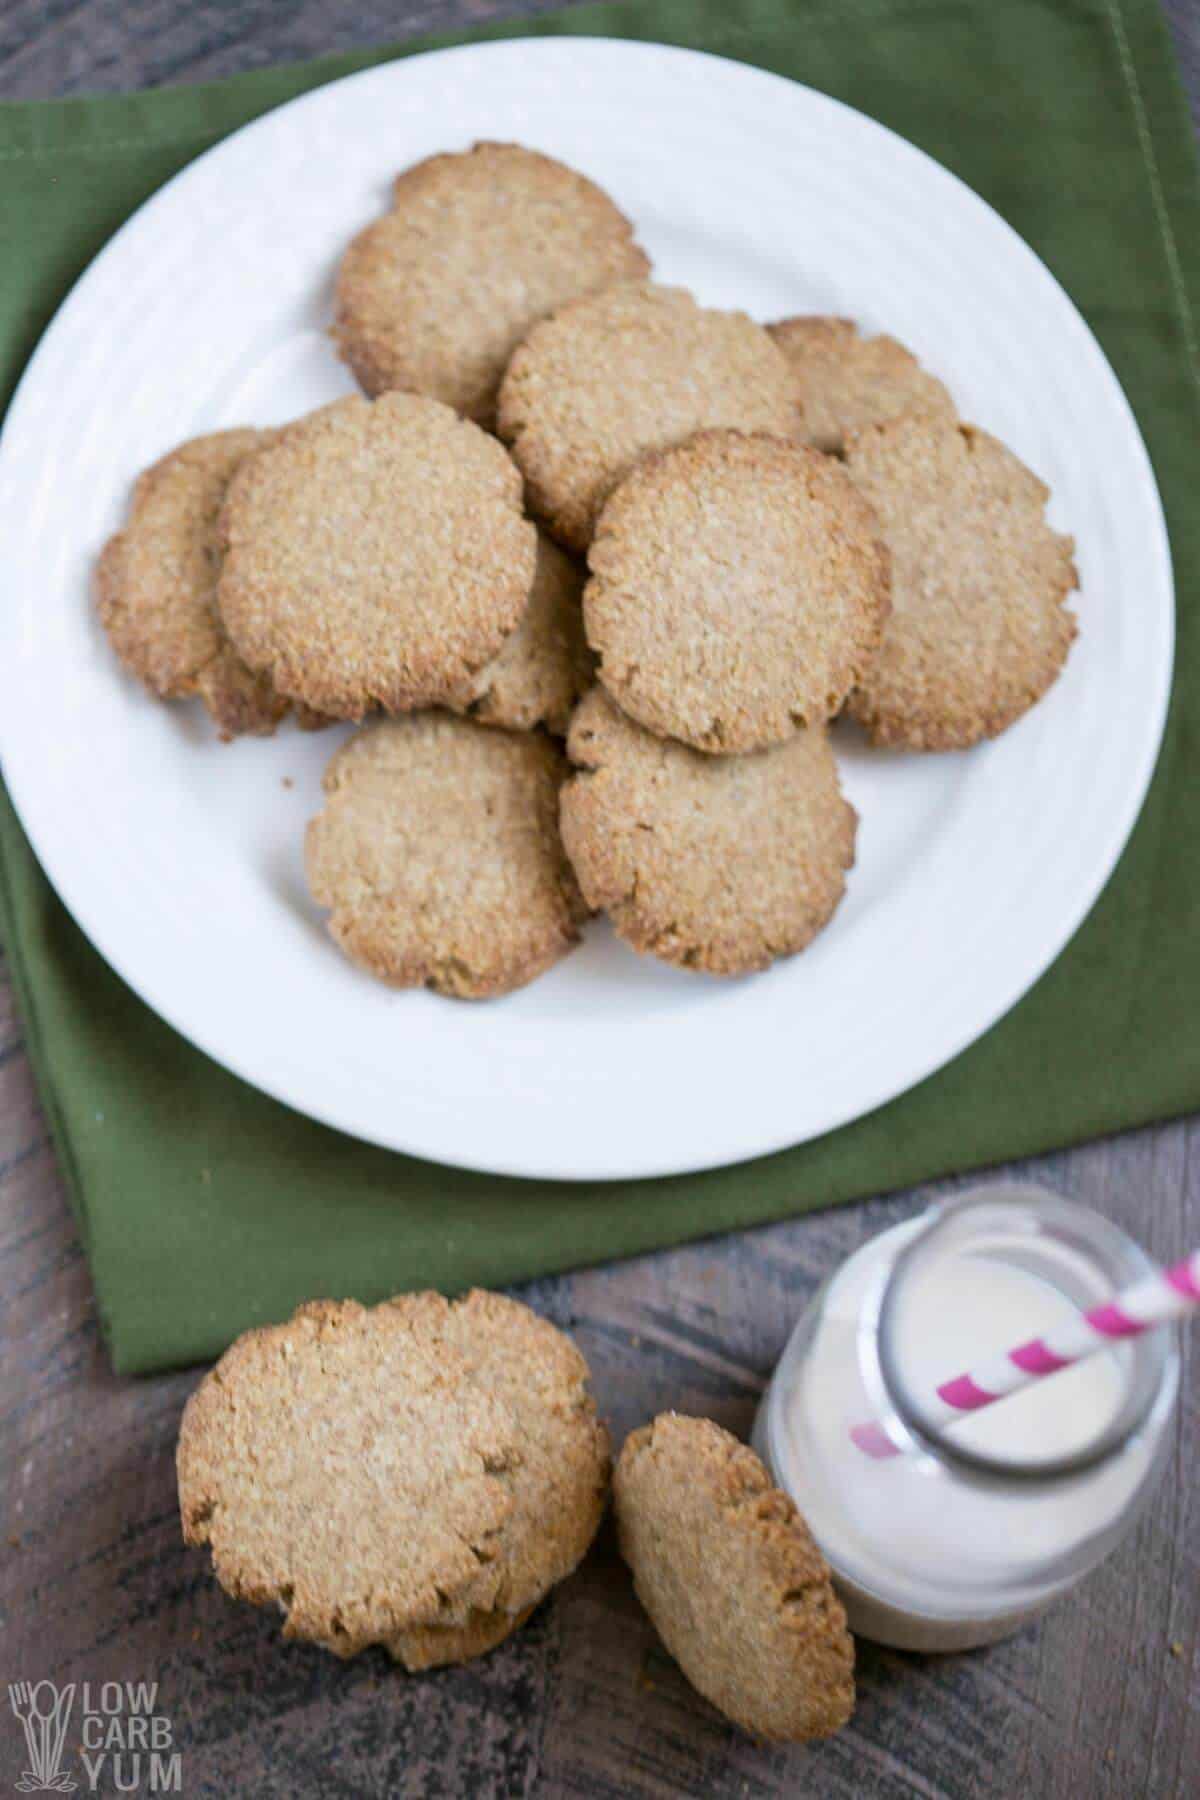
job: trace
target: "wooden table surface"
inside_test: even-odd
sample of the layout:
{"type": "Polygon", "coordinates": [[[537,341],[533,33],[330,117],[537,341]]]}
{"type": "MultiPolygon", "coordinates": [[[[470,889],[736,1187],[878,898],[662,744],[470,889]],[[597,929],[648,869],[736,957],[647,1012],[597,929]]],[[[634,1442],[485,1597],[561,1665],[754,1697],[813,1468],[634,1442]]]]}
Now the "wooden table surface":
{"type": "MultiPolygon", "coordinates": [[[[842,1735],[807,1751],[760,1748],[733,1730],[687,1686],[638,1608],[607,1528],[587,1565],[500,1651],[463,1669],[406,1679],[375,1652],[344,1666],[318,1650],[278,1645],[278,1618],[227,1602],[207,1572],[205,1556],[180,1545],[172,1457],[180,1410],[197,1373],[118,1381],[107,1366],[86,1267],[34,1090],[7,982],[0,985],[0,1680],[157,1680],[157,1709],[170,1717],[186,1795],[611,1797],[811,1795],[827,1800],[912,1796],[1183,1800],[1200,1792],[1200,1334],[1192,1334],[1170,1470],[1131,1539],[1074,1594],[1016,1638],[989,1651],[935,1660],[859,1646],[859,1709],[842,1735]]],[[[742,1434],[795,1314],[826,1272],[868,1236],[914,1212],[931,1190],[905,1194],[516,1290],[579,1339],[615,1438],[665,1406],[709,1414],[742,1434]]],[[[177,7],[172,0],[5,0],[0,7],[0,98],[25,98],[200,78],[523,10],[486,0],[362,0],[352,9],[268,0],[177,7]]],[[[1024,1165],[1020,1171],[1100,1208],[1166,1258],[1200,1241],[1200,1122],[1184,1121],[1024,1165]]],[[[1169,9],[1193,106],[1200,106],[1200,11],[1195,0],[1173,0],[1169,9]]],[[[0,1792],[26,1766],[18,1723],[0,1712],[0,1792]]]]}

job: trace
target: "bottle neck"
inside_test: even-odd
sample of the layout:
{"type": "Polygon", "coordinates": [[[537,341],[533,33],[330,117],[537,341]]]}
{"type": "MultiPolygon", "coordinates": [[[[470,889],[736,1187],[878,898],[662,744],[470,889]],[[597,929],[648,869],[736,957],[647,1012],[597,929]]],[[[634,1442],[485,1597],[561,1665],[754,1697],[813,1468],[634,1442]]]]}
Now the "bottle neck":
{"type": "Polygon", "coordinates": [[[1161,1328],[1125,1342],[1069,1375],[1049,1376],[1044,1386],[977,1411],[969,1406],[950,1416],[937,1390],[987,1357],[1005,1352],[1032,1335],[1030,1320],[1094,1306],[1151,1271],[1150,1261],[1133,1241],[1100,1215],[1037,1188],[995,1186],[979,1197],[936,1205],[892,1261],[877,1292],[873,1324],[879,1377],[889,1424],[910,1447],[973,1477],[1018,1486],[1069,1479],[1118,1457],[1167,1395],[1176,1348],[1173,1333],[1161,1328]]]}

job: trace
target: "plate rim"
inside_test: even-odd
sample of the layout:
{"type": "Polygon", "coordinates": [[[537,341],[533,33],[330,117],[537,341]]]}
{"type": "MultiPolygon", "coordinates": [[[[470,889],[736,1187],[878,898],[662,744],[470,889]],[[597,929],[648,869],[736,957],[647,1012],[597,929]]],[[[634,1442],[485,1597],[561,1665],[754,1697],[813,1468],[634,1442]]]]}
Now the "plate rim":
{"type": "Polygon", "coordinates": [[[1166,606],[1152,726],[1143,740],[1142,764],[1126,790],[1126,803],[1091,874],[1048,937],[1049,945],[1014,984],[1008,998],[981,1024],[969,1023],[911,1066],[905,1078],[842,1108],[818,1130],[735,1147],[730,1143],[680,1162],[677,1152],[622,1165],[617,1157],[601,1172],[531,1155],[518,1165],[494,1154],[475,1157],[463,1147],[455,1155],[421,1142],[424,1131],[419,1117],[399,1135],[348,1121],[342,1108],[297,1100],[260,1071],[249,1072],[235,1046],[211,1044],[210,1034],[182,1021],[171,1002],[152,998],[103,923],[95,928],[87,919],[87,894],[27,815],[20,779],[13,784],[11,709],[0,707],[0,764],[13,808],[36,858],[56,895],[95,950],[136,997],[194,1048],[242,1081],[296,1113],[364,1143],[446,1167],[511,1178],[582,1185],[683,1176],[734,1166],[811,1143],[870,1115],[919,1086],[998,1025],[1055,964],[1097,904],[1124,855],[1142,812],[1162,752],[1175,677],[1177,598],[1168,526],[1152,460],[1125,389],[1086,319],[1048,265],[1008,220],[954,171],[890,127],[820,89],[735,57],[651,40],[566,33],[491,40],[405,53],[325,82],[264,111],[192,158],[133,211],[82,270],[47,323],[16,385],[0,433],[0,502],[10,440],[51,339],[101,263],[120,253],[123,240],[155,209],[171,205],[174,189],[210,159],[220,158],[231,143],[268,127],[277,117],[335,89],[385,81],[394,74],[436,61],[590,49],[707,64],[793,91],[842,114],[924,164],[971,198],[1054,289],[1074,329],[1086,339],[1122,416],[1131,447],[1142,464],[1155,525],[1151,553],[1165,584],[1166,606]]]}

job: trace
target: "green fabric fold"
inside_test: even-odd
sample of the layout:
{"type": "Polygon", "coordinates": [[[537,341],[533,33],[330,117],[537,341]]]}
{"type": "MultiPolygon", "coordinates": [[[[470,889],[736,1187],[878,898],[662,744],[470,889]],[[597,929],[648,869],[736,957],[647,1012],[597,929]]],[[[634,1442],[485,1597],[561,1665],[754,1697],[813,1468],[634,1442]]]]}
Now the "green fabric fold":
{"type": "MultiPolygon", "coordinates": [[[[1156,469],[1171,529],[1179,608],[1176,682],[1163,754],[1138,827],[1100,902],[1063,956],[1014,1011],[952,1065],[887,1107],[823,1139],[755,1163],[667,1181],[571,1185],[489,1178],[386,1153],[314,1125],[246,1086],[195,1050],[143,1006],[95,953],[49,889],[5,796],[0,795],[0,912],[30,1052],[92,1269],[104,1329],[118,1371],[147,1370],[215,1354],[243,1327],[282,1316],[303,1296],[353,1294],[368,1300],[414,1285],[500,1284],[756,1223],[1168,1117],[1200,1104],[1200,670],[1198,469],[1200,465],[1200,196],[1191,130],[1157,0],[824,0],[643,0],[579,8],[470,34],[475,39],[559,33],[657,39],[742,59],[825,90],[896,129],[962,176],[1023,234],[1063,282],[1097,333],[1135,408],[1156,469]]],[[[0,214],[7,228],[0,288],[0,395],[5,401],[66,288],[131,211],[184,163],[250,118],[322,82],[390,56],[436,47],[431,39],[378,55],[342,57],[188,89],[0,108],[0,214]]]]}

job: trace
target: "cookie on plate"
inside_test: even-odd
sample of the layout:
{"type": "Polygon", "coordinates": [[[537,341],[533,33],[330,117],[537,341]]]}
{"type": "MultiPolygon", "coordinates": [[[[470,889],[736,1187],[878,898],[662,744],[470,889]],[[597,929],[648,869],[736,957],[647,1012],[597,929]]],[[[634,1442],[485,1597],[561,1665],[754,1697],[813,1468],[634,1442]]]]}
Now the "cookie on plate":
{"type": "Polygon", "coordinates": [[[703,309],[686,290],[630,281],[565,307],[535,327],[512,358],[501,387],[497,423],[525,476],[530,504],[558,539],[578,552],[587,549],[598,514],[609,493],[643,455],[678,443],[703,428],[727,427],[789,436],[799,420],[786,359],[762,328],[744,314],[703,309]]]}
{"type": "Polygon", "coordinates": [[[823,727],[802,730],[781,746],[741,758],[713,758],[651,734],[626,717],[598,687],[582,703],[571,723],[567,750],[578,771],[563,789],[560,811],[563,841],[589,906],[606,911],[619,935],[634,948],[676,964],[726,975],[762,969],[774,959],[801,951],[828,921],[841,899],[854,855],[857,815],[841,794],[836,765],[823,727]]]}
{"type": "Polygon", "coordinates": [[[1064,601],[1077,583],[1072,540],[1053,531],[1043,518],[1048,488],[1002,443],[975,427],[944,418],[908,416],[853,434],[847,448],[847,471],[876,510],[893,559],[893,608],[877,659],[860,682],[849,708],[877,744],[924,750],[959,749],[1006,730],[1046,692],[1063,668],[1077,626],[1064,601]]]}
{"type": "Polygon", "coordinates": [[[392,712],[448,702],[496,655],[525,612],[534,575],[537,532],[523,516],[520,475],[500,444],[437,400],[392,392],[373,403],[354,395],[333,403],[285,429],[275,445],[242,466],[230,485],[220,520],[226,551],[217,596],[232,641],[250,666],[269,675],[278,691],[326,715],[357,719],[376,704],[392,712]]]}
{"type": "Polygon", "coordinates": [[[773,1741],[802,1741],[829,1735],[848,1722],[854,1707],[854,1651],[842,1606],[832,1588],[829,1568],[790,1498],[776,1488],[756,1454],[710,1420],[665,1413],[627,1438],[614,1474],[614,1504],[621,1551],[633,1574],[635,1590],[668,1650],[700,1693],[747,1732],[773,1741]]]}
{"type": "Polygon", "coordinates": [[[486,426],[493,422],[498,385],[511,353],[534,323],[563,303],[622,279],[643,277],[650,261],[633,239],[633,227],[606,194],[588,178],[548,157],[513,144],[483,142],[466,153],[436,155],[403,172],[394,183],[391,210],[357,236],[344,255],[336,285],[334,340],[363,388],[371,396],[395,388],[429,394],[486,426]]]}
{"type": "Polygon", "coordinates": [[[571,710],[593,681],[593,660],[584,635],[581,602],[585,571],[544,533],[539,531],[536,569],[528,606],[518,626],[506,641],[499,655],[472,679],[467,689],[451,701],[452,710],[463,712],[484,723],[516,730],[531,730],[541,724],[557,736],[565,736],[571,710]]]}
{"type": "Polygon", "coordinates": [[[127,523],[106,544],[97,569],[98,614],[120,660],[154,695],[167,700],[199,694],[224,741],[243,734],[268,735],[288,710],[289,701],[277,693],[269,679],[248,669],[230,641],[215,603],[221,555],[217,521],[229,482],[244,460],[273,442],[275,433],[248,429],[227,430],[189,440],[146,470],[136,482],[127,523]]]}
{"type": "Polygon", "coordinates": [[[838,463],[796,443],[726,431],[705,433],[641,463],[615,490],[600,516],[588,559],[592,572],[584,597],[585,627],[604,685],[622,709],[650,730],[712,753],[740,753],[782,742],[802,726],[822,722],[839,710],[875,656],[888,606],[888,560],[874,515],[838,463]]]}
{"type": "Polygon", "coordinates": [[[575,947],[585,911],[558,833],[558,791],[567,766],[558,745],[543,735],[499,732],[446,713],[430,712],[368,725],[335,753],[324,775],[326,807],[308,826],[305,861],[313,899],[332,910],[328,929],[348,958],[397,988],[424,985],[451,996],[478,999],[506,993],[534,979],[575,947]]]}
{"type": "Polygon", "coordinates": [[[582,1558],[599,1524],[607,1494],[610,1443],[588,1392],[588,1366],[570,1339],[518,1302],[476,1290],[454,1304],[431,1292],[402,1295],[369,1310],[352,1301],[308,1303],[285,1324],[249,1331],[228,1350],[187,1403],[176,1458],[184,1541],[209,1545],[217,1580],[232,1596],[285,1611],[284,1636],[318,1643],[345,1658],[379,1642],[412,1668],[465,1659],[499,1643],[582,1558]]]}
{"type": "Polygon", "coordinates": [[[923,412],[949,419],[955,418],[955,406],[944,384],[923,368],[913,354],[889,334],[862,337],[853,321],[838,317],[796,316],[767,327],[791,365],[801,412],[800,437],[820,451],[841,454],[850,432],[910,412],[923,412]]]}

